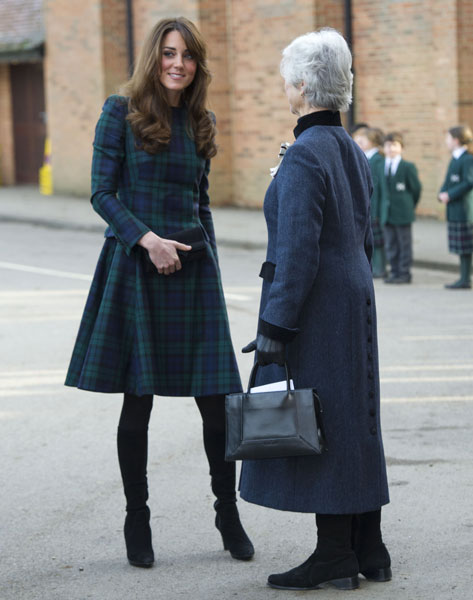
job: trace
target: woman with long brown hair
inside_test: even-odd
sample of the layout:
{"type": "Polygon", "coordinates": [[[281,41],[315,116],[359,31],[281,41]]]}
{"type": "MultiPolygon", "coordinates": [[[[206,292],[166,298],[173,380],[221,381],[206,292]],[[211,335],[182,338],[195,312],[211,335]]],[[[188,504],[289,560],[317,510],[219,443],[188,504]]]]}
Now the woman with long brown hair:
{"type": "Polygon", "coordinates": [[[224,394],[242,390],[231,340],[221,282],[208,191],[210,160],[216,153],[214,116],[206,109],[207,91],[211,78],[207,67],[205,43],[195,26],[185,18],[160,20],[149,34],[123,96],[111,95],[106,101],[96,129],[92,170],[92,206],[107,221],[106,238],[92,283],[65,384],[98,392],[125,394],[116,438],[126,501],[125,538],[129,563],[139,567],[149,567],[155,562],[151,539],[147,476],[147,431],[154,396],[194,396],[203,419],[204,446],[210,466],[211,486],[216,498],[216,525],[233,559],[249,560],[255,552],[241,524],[236,506],[234,463],[225,462],[224,394]]]}

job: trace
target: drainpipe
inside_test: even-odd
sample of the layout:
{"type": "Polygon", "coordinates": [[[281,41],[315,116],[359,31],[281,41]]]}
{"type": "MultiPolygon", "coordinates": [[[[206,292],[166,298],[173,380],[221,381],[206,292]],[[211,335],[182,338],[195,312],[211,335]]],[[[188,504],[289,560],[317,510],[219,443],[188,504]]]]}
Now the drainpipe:
{"type": "MultiPolygon", "coordinates": [[[[352,31],[352,0],[345,0],[344,12],[345,14],[345,37],[348,45],[352,53],[353,59],[352,71],[355,75],[354,58],[353,38],[352,31]]],[[[353,86],[353,98],[352,103],[349,108],[347,115],[347,122],[348,130],[350,131],[354,124],[355,116],[355,89],[353,86]]]]}
{"type": "Polygon", "coordinates": [[[126,17],[127,39],[128,70],[129,77],[132,75],[134,66],[134,45],[133,22],[133,13],[132,0],[126,0],[126,17]]]}

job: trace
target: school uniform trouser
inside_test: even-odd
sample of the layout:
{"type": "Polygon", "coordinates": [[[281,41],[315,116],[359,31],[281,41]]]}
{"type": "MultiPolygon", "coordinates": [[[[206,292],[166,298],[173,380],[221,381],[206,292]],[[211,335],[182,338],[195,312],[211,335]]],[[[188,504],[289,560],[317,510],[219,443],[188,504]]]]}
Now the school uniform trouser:
{"type": "Polygon", "coordinates": [[[385,240],[385,245],[387,260],[391,267],[391,274],[396,277],[405,277],[410,276],[410,271],[412,263],[412,228],[411,224],[403,225],[394,225],[387,223],[384,230],[385,240]]]}

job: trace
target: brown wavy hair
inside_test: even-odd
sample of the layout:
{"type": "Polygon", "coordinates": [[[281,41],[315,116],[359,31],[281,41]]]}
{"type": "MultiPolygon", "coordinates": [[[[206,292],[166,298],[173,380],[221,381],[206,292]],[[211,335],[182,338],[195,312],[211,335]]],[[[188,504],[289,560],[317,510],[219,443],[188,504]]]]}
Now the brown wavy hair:
{"type": "Polygon", "coordinates": [[[183,17],[163,19],[157,23],[148,35],[139,54],[132,76],[124,87],[124,94],[128,96],[129,108],[128,118],[139,147],[154,155],[167,147],[171,138],[171,110],[165,88],[159,80],[162,61],[162,49],[164,37],[171,31],[178,31],[182,36],[190,53],[196,61],[197,67],[193,81],[182,93],[182,101],[187,108],[189,117],[189,134],[195,141],[197,153],[208,160],[216,155],[217,149],[215,141],[216,129],[212,114],[206,108],[208,87],[211,81],[211,75],[207,65],[207,53],[205,43],[195,24],[183,17]]]}

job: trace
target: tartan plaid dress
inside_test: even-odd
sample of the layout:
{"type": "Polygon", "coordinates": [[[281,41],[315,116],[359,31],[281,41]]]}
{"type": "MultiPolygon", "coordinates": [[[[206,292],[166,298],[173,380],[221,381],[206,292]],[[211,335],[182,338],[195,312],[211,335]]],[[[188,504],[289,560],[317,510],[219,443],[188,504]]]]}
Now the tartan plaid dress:
{"type": "Polygon", "coordinates": [[[209,161],[197,155],[195,145],[188,132],[186,108],[172,108],[172,137],[167,150],[153,155],[138,148],[127,118],[127,99],[114,95],[107,99],[96,128],[92,169],[92,205],[109,225],[105,233],[106,238],[93,278],[66,379],[66,385],[92,391],[141,395],[150,394],[169,396],[201,396],[241,391],[241,383],[231,340],[225,302],[220,278],[208,192],[209,161]],[[207,242],[207,257],[183,265],[183,269],[167,277],[147,268],[145,251],[135,243],[150,230],[161,236],[197,225],[203,226],[207,242]]]}

